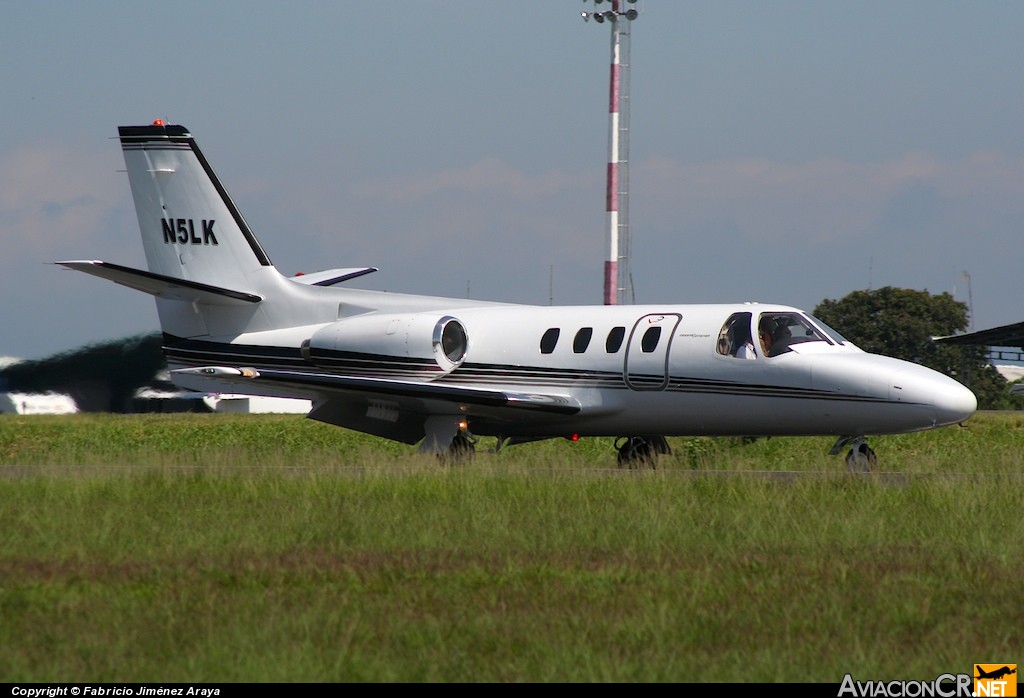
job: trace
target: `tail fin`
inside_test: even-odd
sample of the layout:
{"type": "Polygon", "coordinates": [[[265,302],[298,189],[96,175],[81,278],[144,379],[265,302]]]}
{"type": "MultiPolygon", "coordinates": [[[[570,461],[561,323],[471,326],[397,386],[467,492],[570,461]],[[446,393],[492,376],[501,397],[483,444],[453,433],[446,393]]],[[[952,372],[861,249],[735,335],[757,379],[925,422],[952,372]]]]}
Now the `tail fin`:
{"type": "Polygon", "coordinates": [[[165,125],[159,121],[151,125],[118,128],[143,243],[148,271],[94,260],[65,261],[57,263],[155,295],[162,331],[173,338],[230,337],[337,320],[340,290],[323,288],[376,270],[372,268],[337,269],[288,280],[275,269],[187,129],[179,125],[165,125]]]}
{"type": "MultiPolygon", "coordinates": [[[[119,134],[145,252],[149,278],[128,284],[155,294],[163,333],[175,337],[223,336],[278,328],[297,318],[292,303],[295,285],[278,273],[188,130],[182,125],[165,125],[160,120],[149,126],[119,126],[119,134]]],[[[112,278],[113,270],[92,268],[91,273],[103,273],[112,278]]],[[[310,304],[300,304],[308,313],[310,304]]]]}
{"type": "Polygon", "coordinates": [[[158,121],[151,126],[119,126],[119,133],[149,270],[153,273],[200,284],[229,288],[240,292],[255,293],[257,285],[252,278],[272,264],[187,129],[179,125],[164,125],[158,121]]]}

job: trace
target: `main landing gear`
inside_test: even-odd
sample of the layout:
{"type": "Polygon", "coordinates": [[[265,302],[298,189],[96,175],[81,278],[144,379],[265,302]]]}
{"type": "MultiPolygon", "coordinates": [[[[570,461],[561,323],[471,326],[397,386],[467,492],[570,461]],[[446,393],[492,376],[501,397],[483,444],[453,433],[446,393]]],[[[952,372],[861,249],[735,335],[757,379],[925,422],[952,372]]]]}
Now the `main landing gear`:
{"type": "Polygon", "coordinates": [[[844,447],[851,447],[845,459],[848,470],[853,473],[862,473],[875,472],[877,465],[877,457],[874,451],[867,444],[864,436],[840,437],[830,451],[829,455],[838,455],[844,447]]]}
{"type": "Polygon", "coordinates": [[[477,438],[470,433],[467,428],[460,428],[454,436],[446,452],[441,454],[442,458],[452,462],[457,462],[471,460],[475,455],[475,450],[477,438]]]}
{"type": "Polygon", "coordinates": [[[474,457],[477,438],[469,431],[466,419],[459,415],[435,415],[428,418],[424,425],[425,437],[419,447],[419,452],[436,454],[442,461],[449,462],[465,461],[474,457]]]}
{"type": "Polygon", "coordinates": [[[631,469],[644,468],[656,469],[658,456],[662,454],[671,454],[671,449],[664,436],[633,436],[616,438],[615,447],[618,452],[618,467],[631,469]]]}

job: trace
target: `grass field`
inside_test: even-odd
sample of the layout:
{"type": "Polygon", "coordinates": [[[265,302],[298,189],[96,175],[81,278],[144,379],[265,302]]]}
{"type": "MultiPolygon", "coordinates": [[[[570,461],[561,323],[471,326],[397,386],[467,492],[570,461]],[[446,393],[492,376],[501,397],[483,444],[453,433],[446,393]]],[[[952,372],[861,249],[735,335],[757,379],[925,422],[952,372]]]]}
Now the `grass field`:
{"type": "Polygon", "coordinates": [[[0,682],[840,682],[848,672],[857,680],[932,679],[943,673],[969,673],[974,663],[1020,663],[1024,646],[1023,414],[979,413],[966,427],[872,439],[882,470],[901,475],[846,475],[842,459],[826,455],[832,439],[676,439],[656,470],[618,470],[610,440],[548,441],[490,453],[484,441],[473,461],[448,466],[405,447],[291,416],[165,415],[0,416],[0,682]]]}

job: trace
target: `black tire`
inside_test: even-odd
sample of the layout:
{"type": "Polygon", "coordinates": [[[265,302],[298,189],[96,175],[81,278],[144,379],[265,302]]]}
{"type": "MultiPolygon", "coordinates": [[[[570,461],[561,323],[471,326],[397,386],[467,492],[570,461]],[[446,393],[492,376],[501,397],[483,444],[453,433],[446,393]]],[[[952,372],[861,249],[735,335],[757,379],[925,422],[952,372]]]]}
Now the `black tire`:
{"type": "Polygon", "coordinates": [[[618,447],[618,464],[620,468],[637,469],[645,468],[656,469],[659,450],[653,443],[642,437],[629,437],[618,447]]]}
{"type": "Polygon", "coordinates": [[[447,464],[452,464],[470,461],[475,457],[475,448],[476,440],[462,431],[458,431],[454,437],[446,452],[440,454],[441,460],[447,464]]]}
{"type": "Polygon", "coordinates": [[[865,473],[874,472],[877,466],[877,456],[873,450],[865,443],[861,443],[855,448],[850,450],[846,457],[846,464],[851,473],[865,473]]]}

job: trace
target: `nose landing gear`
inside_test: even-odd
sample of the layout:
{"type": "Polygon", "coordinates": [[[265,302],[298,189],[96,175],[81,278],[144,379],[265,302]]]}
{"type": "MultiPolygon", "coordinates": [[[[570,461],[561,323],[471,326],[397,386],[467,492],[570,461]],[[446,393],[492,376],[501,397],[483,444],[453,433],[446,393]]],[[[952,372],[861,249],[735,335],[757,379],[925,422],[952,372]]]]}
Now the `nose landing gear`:
{"type": "Polygon", "coordinates": [[[874,451],[867,444],[863,435],[853,437],[840,437],[830,451],[830,455],[838,455],[843,448],[847,446],[851,447],[845,459],[848,470],[852,473],[865,473],[874,472],[877,467],[877,457],[874,451]]]}

